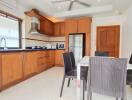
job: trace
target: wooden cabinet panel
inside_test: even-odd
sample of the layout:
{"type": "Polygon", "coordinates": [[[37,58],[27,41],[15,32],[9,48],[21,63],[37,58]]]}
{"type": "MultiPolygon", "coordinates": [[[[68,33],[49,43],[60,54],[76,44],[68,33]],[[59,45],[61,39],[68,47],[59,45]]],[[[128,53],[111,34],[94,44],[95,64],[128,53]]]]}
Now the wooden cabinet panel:
{"type": "Polygon", "coordinates": [[[50,67],[54,66],[55,64],[55,59],[54,61],[55,57],[55,51],[51,50],[49,52],[49,62],[50,60],[49,64],[50,62],[50,67]]]}
{"type": "Polygon", "coordinates": [[[65,36],[65,23],[63,22],[57,22],[59,23],[55,23],[54,26],[54,36],[65,36]]]}
{"type": "Polygon", "coordinates": [[[60,24],[60,36],[65,36],[65,24],[66,23],[62,22],[60,24]]]}
{"type": "Polygon", "coordinates": [[[60,23],[55,23],[54,26],[54,36],[59,36],[60,34],[60,23]]]}
{"type": "Polygon", "coordinates": [[[24,56],[24,76],[27,77],[36,73],[37,73],[37,52],[26,52],[24,56]]]}
{"type": "Polygon", "coordinates": [[[66,20],[65,23],[65,32],[66,34],[73,33],[77,33],[77,20],[66,20]]]}
{"type": "Polygon", "coordinates": [[[91,31],[91,18],[82,18],[78,20],[78,33],[90,33],[91,31]]]}
{"type": "Polygon", "coordinates": [[[42,34],[51,35],[52,36],[54,32],[53,31],[53,24],[54,26],[53,22],[49,21],[51,20],[46,19],[45,20],[41,20],[40,23],[40,30],[42,34]]]}
{"type": "Polygon", "coordinates": [[[23,77],[23,64],[22,60],[23,62],[23,57],[22,53],[6,53],[2,54],[2,85],[4,86],[16,81],[22,79],[23,77]]]}
{"type": "Polygon", "coordinates": [[[38,52],[38,70],[37,68],[38,72],[41,72],[52,67],[53,65],[54,67],[54,51],[52,50],[48,50],[50,51],[42,51],[38,52]]]}
{"type": "Polygon", "coordinates": [[[62,54],[64,53],[64,50],[56,50],[55,53],[55,65],[58,65],[62,67],[64,66],[63,62],[63,58],[62,54]]]}

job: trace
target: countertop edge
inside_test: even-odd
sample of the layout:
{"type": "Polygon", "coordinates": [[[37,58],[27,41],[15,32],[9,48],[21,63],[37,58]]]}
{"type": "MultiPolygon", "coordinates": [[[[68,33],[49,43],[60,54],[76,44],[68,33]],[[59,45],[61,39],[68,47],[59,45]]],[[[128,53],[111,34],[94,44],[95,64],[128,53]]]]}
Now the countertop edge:
{"type": "Polygon", "coordinates": [[[0,53],[13,52],[23,52],[36,51],[43,51],[56,50],[66,50],[64,49],[15,49],[11,50],[0,50],[0,53]]]}

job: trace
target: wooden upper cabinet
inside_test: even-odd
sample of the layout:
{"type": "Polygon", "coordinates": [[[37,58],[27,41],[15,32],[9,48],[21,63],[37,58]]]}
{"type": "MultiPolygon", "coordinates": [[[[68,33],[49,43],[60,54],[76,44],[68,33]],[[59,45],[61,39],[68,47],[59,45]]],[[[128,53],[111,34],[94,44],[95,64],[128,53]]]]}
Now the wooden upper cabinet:
{"type": "Polygon", "coordinates": [[[54,36],[65,36],[65,23],[63,22],[57,22],[59,23],[54,23],[54,36]]]}
{"type": "Polygon", "coordinates": [[[65,24],[66,23],[62,22],[60,24],[60,34],[61,36],[65,36],[65,24]]]}
{"type": "Polygon", "coordinates": [[[65,32],[66,34],[73,33],[77,33],[77,20],[66,20],[65,23],[65,32]]]}
{"type": "Polygon", "coordinates": [[[13,82],[15,82],[23,78],[23,64],[22,60],[23,62],[23,57],[22,53],[3,53],[1,57],[2,61],[1,64],[2,62],[2,86],[5,86],[12,83],[13,82]]]}
{"type": "Polygon", "coordinates": [[[90,33],[91,31],[91,18],[82,18],[78,20],[78,31],[77,29],[78,33],[90,33]]]}
{"type": "Polygon", "coordinates": [[[54,26],[53,22],[49,21],[51,20],[46,19],[44,20],[40,20],[40,30],[42,34],[51,35],[52,37],[53,33],[53,24],[54,26]]]}
{"type": "Polygon", "coordinates": [[[60,23],[54,23],[54,36],[59,36],[60,34],[60,23]]]}
{"type": "Polygon", "coordinates": [[[37,63],[37,55],[38,57],[37,52],[25,52],[24,59],[24,77],[27,77],[36,73],[37,73],[37,66],[38,68],[37,63]]]}
{"type": "Polygon", "coordinates": [[[65,23],[65,36],[66,34],[65,38],[66,42],[65,40],[65,48],[66,46],[65,50],[68,51],[68,35],[71,33],[85,33],[85,40],[86,38],[85,45],[85,49],[86,47],[85,51],[85,55],[90,55],[90,43],[91,45],[90,41],[91,25],[92,19],[90,17],[86,17],[84,18],[74,19],[66,20],[65,23]]]}

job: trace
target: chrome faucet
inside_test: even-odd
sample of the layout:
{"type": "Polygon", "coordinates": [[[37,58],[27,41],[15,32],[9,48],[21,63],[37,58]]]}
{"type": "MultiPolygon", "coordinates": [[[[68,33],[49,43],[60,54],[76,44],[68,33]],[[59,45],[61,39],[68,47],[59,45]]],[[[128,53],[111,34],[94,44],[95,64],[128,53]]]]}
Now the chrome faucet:
{"type": "Polygon", "coordinates": [[[0,48],[2,44],[2,41],[4,41],[4,49],[7,49],[6,40],[3,36],[0,40],[0,48]]]}

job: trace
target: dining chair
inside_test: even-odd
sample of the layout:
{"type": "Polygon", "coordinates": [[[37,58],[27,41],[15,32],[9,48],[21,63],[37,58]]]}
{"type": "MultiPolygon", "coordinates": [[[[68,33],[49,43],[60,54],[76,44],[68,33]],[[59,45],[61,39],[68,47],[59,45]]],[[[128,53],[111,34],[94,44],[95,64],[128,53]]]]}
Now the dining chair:
{"type": "MultiPolygon", "coordinates": [[[[127,71],[127,84],[131,86],[132,88],[132,70],[130,69],[128,70],[127,71]]],[[[129,60],[129,64],[132,65],[132,54],[129,60]]]]}
{"type": "MultiPolygon", "coordinates": [[[[73,70],[77,70],[76,62],[75,61],[75,57],[73,53],[74,52],[69,52],[69,54],[71,62],[72,68],[73,70]]],[[[81,66],[81,71],[83,72],[87,72],[88,71],[88,67],[85,67],[81,66]]],[[[69,87],[71,78],[68,79],[68,83],[67,87],[69,87]]]]}
{"type": "Polygon", "coordinates": [[[132,64],[132,53],[131,56],[129,60],[129,64],[132,64]]]}
{"type": "MultiPolygon", "coordinates": [[[[71,60],[69,54],[70,53],[63,53],[64,69],[64,74],[61,88],[60,97],[62,97],[63,88],[64,86],[65,78],[70,78],[77,79],[77,70],[73,70],[72,67],[71,60]]],[[[82,81],[83,79],[83,100],[84,100],[84,93],[86,84],[87,76],[87,71],[83,72],[85,71],[81,72],[83,71],[80,71],[80,77],[82,81]]]]}
{"type": "Polygon", "coordinates": [[[114,58],[98,57],[90,57],[90,61],[89,62],[90,66],[89,68],[90,72],[88,80],[90,81],[88,85],[88,100],[92,100],[92,94],[93,92],[96,93],[103,95],[112,96],[110,97],[115,97],[116,99],[117,100],[120,98],[122,99],[120,100],[125,100],[126,98],[126,87],[125,89],[126,83],[126,77],[127,63],[127,59],[123,58],[119,59],[120,58],[114,58]]]}
{"type": "Polygon", "coordinates": [[[109,53],[106,51],[95,51],[95,56],[109,56],[109,53]]]}

